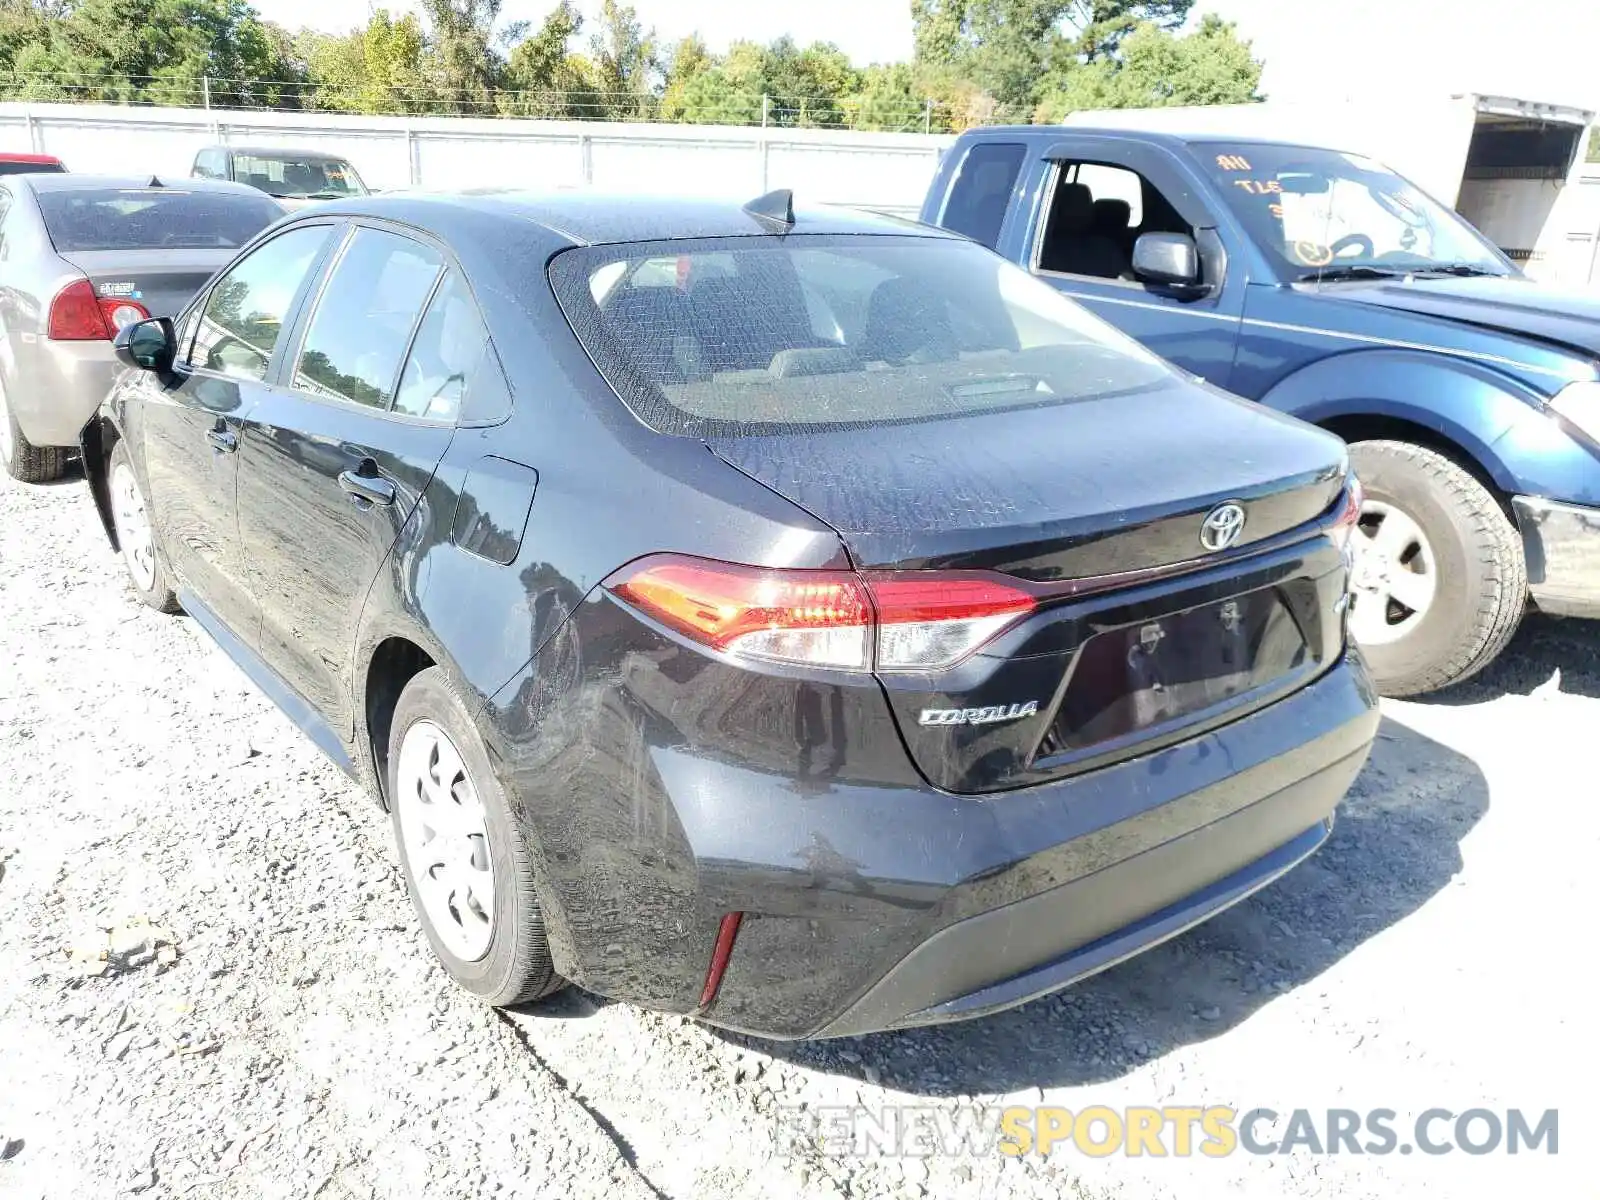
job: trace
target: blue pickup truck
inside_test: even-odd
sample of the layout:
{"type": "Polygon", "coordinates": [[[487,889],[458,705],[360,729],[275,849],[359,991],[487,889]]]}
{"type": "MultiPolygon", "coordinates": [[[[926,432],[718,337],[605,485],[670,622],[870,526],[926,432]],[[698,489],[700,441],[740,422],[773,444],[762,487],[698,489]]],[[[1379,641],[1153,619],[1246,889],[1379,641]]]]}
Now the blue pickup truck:
{"type": "Polygon", "coordinates": [[[1355,154],[1273,141],[1024,125],[968,131],[944,156],[920,218],[965,234],[1022,265],[1186,371],[1220,388],[1296,415],[1343,436],[1366,492],[1352,575],[1351,629],[1386,695],[1431,692],[1478,672],[1504,648],[1530,603],[1555,615],[1600,618],[1600,294],[1565,293],[1533,282],[1460,217],[1382,165],[1355,154]]]}

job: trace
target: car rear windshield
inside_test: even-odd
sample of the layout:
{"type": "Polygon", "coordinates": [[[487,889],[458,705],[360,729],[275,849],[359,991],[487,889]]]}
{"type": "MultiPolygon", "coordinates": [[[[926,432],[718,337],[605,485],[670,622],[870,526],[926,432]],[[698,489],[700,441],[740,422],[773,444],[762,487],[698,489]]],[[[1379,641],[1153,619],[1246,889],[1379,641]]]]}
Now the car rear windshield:
{"type": "Polygon", "coordinates": [[[1153,355],[1044,283],[967,240],[926,237],[791,235],[589,247],[565,251],[550,262],[551,284],[577,336],[612,386],[640,419],[659,432],[696,437],[751,436],[830,427],[868,426],[1062,403],[1166,385],[1171,371],[1153,355]]]}
{"type": "Polygon", "coordinates": [[[283,214],[282,209],[266,197],[242,192],[189,191],[165,187],[157,188],[100,188],[40,190],[36,193],[43,221],[56,249],[62,252],[126,249],[237,248],[283,214]]]}
{"type": "Polygon", "coordinates": [[[33,173],[62,173],[66,169],[60,163],[23,161],[15,160],[0,160],[0,175],[9,175],[33,173]]]}

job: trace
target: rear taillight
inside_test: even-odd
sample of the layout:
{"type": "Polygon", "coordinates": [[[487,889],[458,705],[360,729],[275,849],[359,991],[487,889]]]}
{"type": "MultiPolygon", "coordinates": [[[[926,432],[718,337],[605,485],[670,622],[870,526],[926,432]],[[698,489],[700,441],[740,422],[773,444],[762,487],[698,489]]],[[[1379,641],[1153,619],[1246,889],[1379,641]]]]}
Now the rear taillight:
{"type": "Polygon", "coordinates": [[[871,606],[862,581],[851,572],[768,570],[686,557],[662,555],[640,560],[609,582],[612,591],[653,617],[712,648],[756,658],[818,666],[863,670],[870,665],[871,606]]]}
{"type": "Polygon", "coordinates": [[[674,555],[655,555],[635,562],[606,583],[611,592],[653,618],[714,649],[766,661],[844,670],[929,671],[945,669],[960,661],[1038,605],[1035,596],[1001,577],[978,572],[863,572],[765,569],[674,555]]]}
{"type": "Polygon", "coordinates": [[[79,279],[65,286],[52,300],[48,323],[48,339],[56,341],[109,340],[123,327],[148,318],[149,314],[143,305],[129,299],[117,297],[98,297],[88,279],[79,279]]]}
{"type": "Polygon", "coordinates": [[[924,671],[952,666],[1037,605],[1036,597],[991,575],[931,572],[867,573],[865,577],[875,605],[878,624],[877,667],[886,671],[924,671]]]}
{"type": "Polygon", "coordinates": [[[54,341],[108,340],[112,335],[106,315],[88,279],[80,279],[69,284],[59,291],[51,303],[48,326],[48,339],[54,341]]]}
{"type": "Polygon", "coordinates": [[[123,298],[100,298],[99,303],[113,336],[124,327],[148,319],[150,314],[140,303],[123,298]]]}

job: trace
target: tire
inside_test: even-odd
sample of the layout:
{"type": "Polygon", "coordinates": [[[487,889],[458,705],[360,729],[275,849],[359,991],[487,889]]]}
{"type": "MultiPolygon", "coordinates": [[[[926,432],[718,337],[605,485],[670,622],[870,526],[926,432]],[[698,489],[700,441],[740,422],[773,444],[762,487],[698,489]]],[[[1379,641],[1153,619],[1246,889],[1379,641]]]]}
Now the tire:
{"type": "Polygon", "coordinates": [[[160,612],[170,614],[181,610],[171,583],[171,577],[161,554],[145,498],[125,445],[119,441],[113,448],[108,463],[107,485],[119,548],[130,589],[143,603],[160,612]]]}
{"type": "Polygon", "coordinates": [[[1356,533],[1350,626],[1382,695],[1398,697],[1420,695],[1466,680],[1495,660],[1511,639],[1526,607],[1528,591],[1526,567],[1520,536],[1493,494],[1468,471],[1441,453],[1415,444],[1382,440],[1353,443],[1349,456],[1367,497],[1356,533]],[[1396,597],[1415,601],[1413,609],[1396,597]]]}
{"type": "Polygon", "coordinates": [[[3,386],[0,386],[0,463],[12,479],[27,483],[45,483],[61,477],[67,469],[69,447],[38,447],[29,442],[9,409],[3,386]]]}
{"type": "Polygon", "coordinates": [[[439,667],[431,667],[414,676],[399,696],[390,732],[387,782],[391,816],[408,891],[432,950],[456,983],[492,1006],[508,1006],[544,998],[567,986],[554,969],[547,934],[535,893],[531,857],[467,709],[439,667]],[[430,789],[415,769],[420,766],[434,781],[450,775],[455,784],[430,789]],[[467,881],[461,886],[439,881],[440,876],[467,881]],[[478,811],[464,801],[476,797],[478,811]],[[487,889],[493,901],[478,894],[487,889]]]}

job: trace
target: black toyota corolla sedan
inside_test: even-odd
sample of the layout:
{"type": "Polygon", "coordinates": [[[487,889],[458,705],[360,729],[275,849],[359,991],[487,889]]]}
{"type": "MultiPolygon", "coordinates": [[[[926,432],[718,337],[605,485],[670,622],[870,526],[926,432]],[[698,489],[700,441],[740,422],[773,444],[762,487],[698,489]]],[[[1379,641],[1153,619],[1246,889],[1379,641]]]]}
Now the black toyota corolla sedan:
{"type": "Polygon", "coordinates": [[[82,436],[92,492],[138,596],[158,610],[185,609],[338,765],[369,786],[391,814],[410,891],[432,949],[457,982],[494,1005],[528,1002],[571,982],[605,995],[774,1038],[833,1036],[982,1015],[1051,992],[1183,930],[1275,879],[1320,845],[1376,731],[1375,694],[1345,635],[1346,542],[1359,506],[1340,441],[1187,378],[1018,268],[959,236],[871,215],[794,209],[787,193],[731,204],[571,193],[364,197],[311,208],[260,235],[175,319],[132,324],[117,339],[128,370],[82,436]]]}

